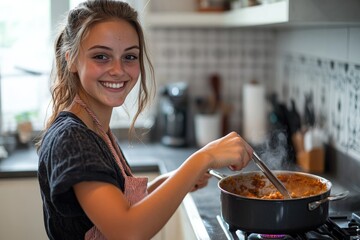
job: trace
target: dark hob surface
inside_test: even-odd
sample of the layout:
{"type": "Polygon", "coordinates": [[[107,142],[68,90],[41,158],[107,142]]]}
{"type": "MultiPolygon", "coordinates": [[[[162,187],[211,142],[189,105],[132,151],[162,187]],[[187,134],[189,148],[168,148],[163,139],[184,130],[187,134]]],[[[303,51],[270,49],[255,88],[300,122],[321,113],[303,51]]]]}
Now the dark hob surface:
{"type": "Polygon", "coordinates": [[[348,215],[352,213],[353,212],[360,212],[360,194],[349,193],[351,194],[345,199],[337,201],[330,201],[329,206],[329,215],[331,216],[344,215],[348,215]]]}

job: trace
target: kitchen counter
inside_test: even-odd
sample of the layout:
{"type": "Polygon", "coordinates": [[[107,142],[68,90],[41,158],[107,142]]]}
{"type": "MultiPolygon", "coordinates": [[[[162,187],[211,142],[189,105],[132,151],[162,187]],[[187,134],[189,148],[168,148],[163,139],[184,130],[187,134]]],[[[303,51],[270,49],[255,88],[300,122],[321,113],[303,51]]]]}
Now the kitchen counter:
{"type": "Polygon", "coordinates": [[[5,159],[0,159],[0,178],[17,178],[32,177],[36,177],[37,175],[38,161],[38,157],[36,152],[34,148],[26,148],[22,149],[18,149],[12,153],[11,153],[9,157],[5,159]]]}
{"type": "MultiPolygon", "coordinates": [[[[193,148],[169,148],[159,144],[141,144],[131,145],[127,143],[121,143],[122,148],[129,163],[135,172],[148,172],[157,171],[164,172],[174,170],[189,156],[197,149],[193,148]]],[[[37,177],[38,157],[35,148],[26,148],[24,149],[18,149],[7,158],[5,159],[0,159],[0,178],[12,178],[33,177],[37,177]]]]}
{"type": "MultiPolygon", "coordinates": [[[[164,172],[173,170],[182,164],[184,160],[197,150],[195,147],[185,148],[174,148],[166,147],[160,144],[137,144],[131,145],[127,143],[121,143],[123,151],[129,163],[137,173],[146,172],[153,172],[157,171],[164,172]]],[[[189,211],[189,215],[195,219],[198,215],[204,227],[199,229],[206,229],[207,234],[198,233],[198,239],[214,239],[221,240],[227,238],[216,217],[221,214],[220,191],[217,186],[218,180],[215,178],[211,178],[207,187],[189,194],[191,196],[190,203],[195,205],[196,213],[189,211]]],[[[9,158],[0,160],[0,178],[5,178],[36,177],[37,165],[37,155],[35,149],[27,149],[19,150],[12,154],[9,158]]],[[[323,176],[331,180],[334,185],[331,192],[338,192],[346,190],[342,185],[338,184],[329,176],[323,176]]],[[[257,170],[256,166],[252,162],[243,170],[248,171],[257,170]]],[[[226,174],[231,174],[230,170],[224,169],[220,169],[219,171],[226,174]]],[[[352,190],[349,195],[357,197],[360,194],[352,190]]],[[[333,205],[341,210],[344,206],[336,204],[333,205]]],[[[194,226],[195,231],[200,228],[194,226]]]]}

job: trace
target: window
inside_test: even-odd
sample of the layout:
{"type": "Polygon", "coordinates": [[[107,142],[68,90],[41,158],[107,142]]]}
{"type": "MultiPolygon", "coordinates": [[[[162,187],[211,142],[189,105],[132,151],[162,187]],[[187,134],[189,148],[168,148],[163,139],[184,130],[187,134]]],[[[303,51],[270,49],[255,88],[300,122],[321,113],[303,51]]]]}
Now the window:
{"type": "MultiPolygon", "coordinates": [[[[50,113],[51,109],[48,105],[51,97],[49,92],[50,82],[49,77],[53,60],[53,38],[58,21],[62,18],[69,7],[74,7],[83,0],[19,0],[15,1],[11,0],[2,0],[0,3],[0,134],[8,132],[12,133],[16,131],[17,123],[24,120],[31,120],[34,130],[41,130],[44,125],[46,117],[50,113]]],[[[113,118],[111,123],[112,127],[127,127],[130,123],[129,118],[121,108],[115,109],[113,118]]],[[[135,111],[136,107],[129,103],[127,105],[131,117],[135,111]]],[[[133,0],[133,5],[138,8],[143,1],[133,0]]],[[[147,117],[138,122],[148,124],[147,117]]],[[[130,100],[136,99],[136,94],[129,95],[130,100]]]]}
{"type": "Polygon", "coordinates": [[[4,132],[10,131],[11,133],[16,127],[16,122],[25,118],[30,118],[37,128],[42,125],[44,117],[42,116],[43,104],[48,97],[48,75],[51,63],[50,46],[49,42],[50,38],[50,4],[49,0],[21,0],[17,1],[7,0],[3,0],[0,3],[0,79],[1,89],[0,96],[1,124],[0,128],[4,132]]]}

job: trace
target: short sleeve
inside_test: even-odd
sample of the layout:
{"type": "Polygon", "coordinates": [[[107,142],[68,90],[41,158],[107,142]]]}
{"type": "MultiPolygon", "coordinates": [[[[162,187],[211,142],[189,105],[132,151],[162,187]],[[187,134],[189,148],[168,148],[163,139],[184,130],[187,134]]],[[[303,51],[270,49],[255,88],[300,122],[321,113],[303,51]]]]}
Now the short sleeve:
{"type": "Polygon", "coordinates": [[[71,127],[56,133],[59,135],[55,138],[51,152],[51,161],[52,171],[49,178],[50,196],[54,205],[58,212],[65,216],[75,216],[84,214],[77,200],[73,190],[73,186],[78,183],[84,181],[98,181],[107,182],[115,185],[120,188],[119,177],[116,171],[118,169],[109,150],[103,140],[92,132],[87,129],[79,127],[71,127]]]}

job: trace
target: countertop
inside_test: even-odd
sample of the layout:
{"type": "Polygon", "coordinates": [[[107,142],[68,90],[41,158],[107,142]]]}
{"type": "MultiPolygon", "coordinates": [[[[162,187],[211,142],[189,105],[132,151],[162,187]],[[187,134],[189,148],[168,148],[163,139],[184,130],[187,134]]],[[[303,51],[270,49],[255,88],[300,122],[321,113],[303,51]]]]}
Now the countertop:
{"type": "MultiPolygon", "coordinates": [[[[164,172],[173,170],[182,164],[182,162],[198,149],[194,147],[182,148],[177,148],[167,147],[161,144],[130,144],[126,142],[120,144],[125,156],[135,172],[152,172],[157,171],[164,172]]],[[[227,238],[218,222],[216,216],[221,215],[220,191],[217,185],[218,181],[216,178],[211,178],[207,187],[204,188],[190,194],[210,238],[220,240],[227,238]]],[[[30,148],[16,151],[9,158],[0,160],[0,178],[5,178],[36,177],[38,159],[35,149],[30,148]]],[[[332,192],[339,192],[350,189],[336,183],[335,179],[331,179],[331,176],[323,176],[332,181],[333,185],[332,192]]],[[[331,203],[333,206],[330,211],[330,214],[335,213],[341,213],[345,204],[331,203]]],[[[350,194],[356,202],[360,202],[359,193],[350,190],[350,194]]],[[[247,171],[258,170],[252,162],[242,171],[247,171]]],[[[226,174],[231,174],[230,170],[224,169],[220,169],[219,171],[226,174]]],[[[355,204],[357,209],[360,204],[355,204]]],[[[291,169],[283,169],[286,170],[293,170],[291,169]]]]}
{"type": "MultiPolygon", "coordinates": [[[[133,169],[137,172],[159,171],[162,172],[174,170],[189,156],[196,151],[196,148],[173,148],[164,146],[160,144],[130,144],[126,142],[120,144],[127,160],[133,169]]],[[[2,178],[37,177],[38,157],[35,148],[28,147],[30,148],[18,149],[15,151],[6,159],[0,159],[0,179],[2,178]]]]}

